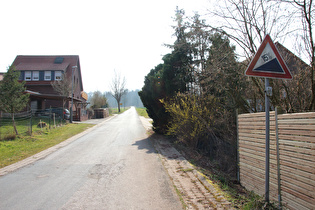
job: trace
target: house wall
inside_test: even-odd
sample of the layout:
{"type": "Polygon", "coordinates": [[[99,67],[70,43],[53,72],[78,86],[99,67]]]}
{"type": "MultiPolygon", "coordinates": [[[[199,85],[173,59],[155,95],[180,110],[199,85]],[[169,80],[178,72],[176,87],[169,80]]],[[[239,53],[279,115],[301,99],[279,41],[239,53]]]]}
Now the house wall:
{"type": "Polygon", "coordinates": [[[45,103],[45,107],[46,109],[52,107],[62,107],[62,100],[46,100],[45,103]]]}
{"type": "Polygon", "coordinates": [[[28,90],[41,93],[42,94],[48,94],[59,95],[52,87],[51,85],[45,85],[33,84],[35,83],[31,84],[29,84],[29,83],[25,85],[27,90],[28,90]]]}
{"type": "Polygon", "coordinates": [[[66,96],[69,101],[66,102],[64,107],[70,110],[71,104],[71,97],[75,98],[74,99],[74,103],[73,110],[75,113],[77,111],[82,113],[77,119],[84,119],[88,117],[83,116],[86,111],[86,105],[81,105],[87,100],[81,97],[81,92],[83,91],[83,87],[80,67],[79,56],[75,55],[68,55],[63,56],[62,55],[58,56],[17,56],[15,60],[12,65],[16,66],[16,71],[20,71],[20,81],[26,80],[25,79],[26,72],[30,71],[31,75],[30,80],[24,82],[28,91],[36,92],[40,94],[40,96],[34,92],[33,99],[31,95],[33,107],[36,104],[40,104],[39,108],[44,109],[51,107],[63,107],[63,102],[59,93],[54,90],[51,83],[55,81],[55,76],[57,71],[62,72],[66,78],[70,81],[74,88],[73,95],[66,96]],[[45,73],[50,72],[51,80],[45,80],[45,73]],[[34,71],[39,72],[38,76],[38,80],[34,79],[33,76],[34,71]],[[74,65],[77,67],[73,69],[74,65]]]}

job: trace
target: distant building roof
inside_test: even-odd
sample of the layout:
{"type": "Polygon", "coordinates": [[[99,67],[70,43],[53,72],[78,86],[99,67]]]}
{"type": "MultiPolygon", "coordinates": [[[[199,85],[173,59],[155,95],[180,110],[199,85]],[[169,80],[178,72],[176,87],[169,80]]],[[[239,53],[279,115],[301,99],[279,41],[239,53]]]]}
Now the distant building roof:
{"type": "MultiPolygon", "coordinates": [[[[292,75],[296,75],[297,74],[302,70],[306,70],[311,67],[310,66],[306,64],[303,60],[298,57],[293,53],[281,44],[278,42],[276,42],[275,45],[290,71],[292,75]]],[[[246,69],[250,62],[250,59],[246,59],[240,63],[246,67],[246,69]]]]}
{"type": "Polygon", "coordinates": [[[48,55],[44,56],[38,55],[18,55],[15,59],[13,63],[15,67],[15,69],[19,71],[24,70],[60,70],[64,71],[70,66],[76,66],[80,57],[77,55],[48,55]]]}
{"type": "Polygon", "coordinates": [[[310,66],[306,64],[303,60],[298,57],[285,47],[278,42],[275,43],[275,44],[279,52],[286,63],[290,71],[293,75],[298,74],[301,70],[305,70],[310,67],[310,66]]]}

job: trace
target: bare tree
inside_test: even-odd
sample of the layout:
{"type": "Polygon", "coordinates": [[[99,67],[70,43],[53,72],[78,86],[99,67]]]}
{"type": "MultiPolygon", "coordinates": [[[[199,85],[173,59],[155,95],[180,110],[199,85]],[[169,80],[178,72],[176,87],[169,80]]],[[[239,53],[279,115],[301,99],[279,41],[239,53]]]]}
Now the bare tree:
{"type": "Polygon", "coordinates": [[[54,90],[62,96],[64,96],[63,101],[63,109],[68,97],[71,96],[72,88],[72,84],[70,79],[69,79],[64,75],[63,75],[61,80],[57,80],[51,83],[52,86],[54,90]]]}
{"type": "Polygon", "coordinates": [[[110,86],[111,91],[111,95],[114,97],[117,102],[118,110],[119,113],[120,111],[120,105],[122,97],[126,94],[127,90],[125,89],[126,83],[125,77],[121,77],[121,74],[114,71],[114,77],[110,86]]]}
{"type": "Polygon", "coordinates": [[[315,67],[315,43],[313,30],[314,28],[314,22],[315,8],[314,1],[312,0],[290,0],[286,2],[288,2],[296,8],[298,16],[301,20],[302,24],[302,26],[298,31],[301,37],[301,39],[296,39],[302,41],[301,45],[304,45],[304,50],[302,51],[306,52],[308,59],[309,59],[311,68],[310,69],[311,86],[312,94],[311,99],[309,107],[309,110],[314,110],[315,108],[315,83],[314,79],[315,67]]]}
{"type": "MultiPolygon", "coordinates": [[[[215,27],[216,30],[220,30],[236,43],[244,52],[240,54],[247,59],[243,62],[245,69],[267,33],[275,40],[288,42],[288,37],[296,32],[304,35],[305,45],[307,45],[312,62],[314,65],[314,42],[312,36],[312,21],[314,10],[312,7],[312,0],[241,0],[225,0],[224,3],[217,6],[216,10],[211,12],[216,18],[224,21],[215,27]],[[294,25],[294,21],[297,21],[297,13],[302,14],[302,22],[303,27],[294,25]],[[294,4],[296,8],[300,8],[300,12],[291,8],[294,4]]],[[[294,104],[301,104],[300,101],[307,101],[310,105],[308,109],[314,109],[315,102],[314,91],[315,93],[314,74],[314,67],[312,67],[310,76],[312,81],[311,87],[313,91],[312,99],[308,98],[306,93],[309,88],[306,87],[305,92],[298,95],[304,97],[299,99],[290,97],[297,93],[288,92],[294,90],[287,87],[297,87],[301,88],[300,82],[305,79],[305,71],[299,69],[296,73],[293,80],[284,82],[278,81],[271,81],[275,95],[271,98],[271,102],[274,106],[278,106],[282,103],[279,97],[285,96],[284,100],[290,105],[285,110],[292,112],[296,110],[305,110],[305,105],[294,107],[294,104]],[[298,103],[292,100],[298,100],[298,103]]],[[[263,101],[264,95],[264,84],[263,79],[252,77],[249,80],[249,86],[254,88],[247,89],[246,95],[253,105],[257,105],[263,101]]],[[[298,38],[294,37],[295,41],[298,38]]]]}
{"type": "Polygon", "coordinates": [[[254,55],[264,38],[266,34],[270,34],[274,39],[284,38],[288,32],[287,28],[292,21],[293,13],[286,10],[281,1],[259,0],[225,0],[223,4],[219,4],[215,11],[210,11],[213,15],[223,21],[216,29],[227,33],[227,36],[233,40],[243,51],[242,57],[250,58],[254,55]]]}

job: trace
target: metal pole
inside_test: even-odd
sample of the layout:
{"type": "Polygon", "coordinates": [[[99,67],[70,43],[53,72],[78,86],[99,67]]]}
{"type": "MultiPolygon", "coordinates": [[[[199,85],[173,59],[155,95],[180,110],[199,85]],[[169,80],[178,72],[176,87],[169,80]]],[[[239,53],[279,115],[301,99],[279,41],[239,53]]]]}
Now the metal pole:
{"type": "Polygon", "coordinates": [[[270,129],[270,123],[269,104],[268,90],[269,84],[269,78],[265,78],[265,115],[266,120],[265,127],[266,131],[265,140],[266,149],[265,147],[266,152],[265,163],[265,201],[269,203],[269,173],[270,167],[269,169],[270,163],[270,129]]]}

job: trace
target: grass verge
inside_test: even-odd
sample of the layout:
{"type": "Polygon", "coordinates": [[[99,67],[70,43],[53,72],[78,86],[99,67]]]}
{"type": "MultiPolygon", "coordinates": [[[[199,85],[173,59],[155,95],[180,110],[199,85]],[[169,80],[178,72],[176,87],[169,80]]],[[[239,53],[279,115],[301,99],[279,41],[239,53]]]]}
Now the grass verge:
{"type": "Polygon", "coordinates": [[[81,124],[69,124],[49,130],[48,128],[44,128],[43,130],[34,132],[32,136],[22,135],[18,136],[13,140],[0,141],[0,168],[1,168],[14,163],[31,156],[46,149],[55,145],[83,131],[95,125],[79,123],[81,124]]]}
{"type": "Polygon", "coordinates": [[[278,209],[276,204],[272,202],[267,204],[263,198],[253,193],[248,191],[239,184],[236,180],[220,170],[220,167],[215,162],[210,160],[207,156],[203,155],[197,151],[187,147],[179,143],[174,143],[173,145],[198,171],[209,180],[211,180],[212,184],[217,190],[221,192],[228,201],[232,203],[235,209],[254,210],[258,210],[262,209],[267,210],[274,210],[278,209]]]}
{"type": "Polygon", "coordinates": [[[183,207],[183,209],[187,209],[188,207],[186,203],[184,201],[182,194],[178,188],[174,185],[173,184],[174,190],[175,188],[176,193],[179,197],[181,203],[183,207]]]}
{"type": "Polygon", "coordinates": [[[139,116],[143,116],[144,117],[149,118],[148,114],[146,110],[146,108],[138,108],[137,106],[136,110],[139,116]]]}
{"type": "Polygon", "coordinates": [[[109,108],[109,114],[111,115],[116,114],[120,114],[129,109],[131,107],[120,107],[120,112],[118,112],[118,108],[109,108]]]}

